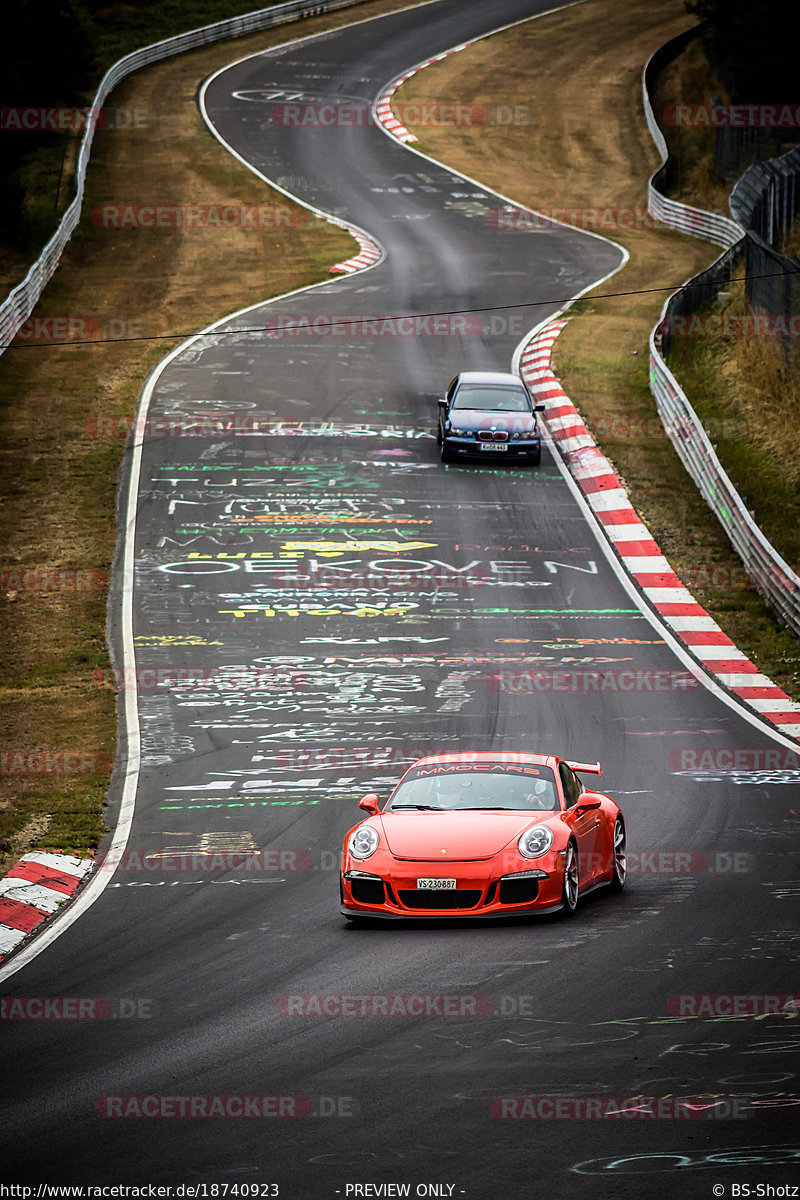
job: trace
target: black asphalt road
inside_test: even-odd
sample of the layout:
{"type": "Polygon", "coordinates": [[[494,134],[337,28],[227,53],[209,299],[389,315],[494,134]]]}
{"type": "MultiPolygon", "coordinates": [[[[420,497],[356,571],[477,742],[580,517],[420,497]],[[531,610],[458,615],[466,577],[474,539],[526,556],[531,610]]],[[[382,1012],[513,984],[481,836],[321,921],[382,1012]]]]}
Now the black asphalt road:
{"type": "Polygon", "coordinates": [[[391,77],[435,52],[545,7],[529,0],[446,0],[248,59],[216,77],[205,97],[219,135],[259,170],[308,202],[366,228],[387,252],[376,268],[247,312],[181,349],[153,378],[142,457],[130,449],[127,472],[142,470],[127,535],[136,539],[132,650],[114,613],[114,655],[138,697],[143,759],[127,855],[100,898],[45,951],[1,983],[7,1009],[12,997],[101,997],[117,1020],[4,1020],[3,1175],[12,1183],[221,1185],[215,1194],[326,1198],[375,1195],[618,1197],[735,1195],[734,1185],[796,1186],[796,1024],[787,1015],[730,1015],[724,998],[708,1014],[694,996],[787,996],[796,985],[797,930],[793,857],[798,781],[777,741],[701,687],[686,687],[686,669],[619,582],[548,451],[540,469],[441,466],[434,437],[437,398],[458,368],[507,368],[522,333],[621,261],[615,247],[575,231],[499,232],[492,224],[499,197],[402,149],[372,125],[348,123],[391,77]],[[409,760],[427,751],[474,748],[542,749],[603,763],[603,786],[625,808],[633,857],[629,889],[619,898],[595,893],[572,919],[350,928],[338,912],[337,854],[364,791],[386,794],[409,760]],[[293,1097],[274,1118],[132,1117],[161,1103],[124,1097],[293,1097]],[[439,327],[381,335],[357,317],[475,309],[439,327]],[[357,1015],[364,997],[392,998],[430,996],[422,1016],[357,1015]],[[326,127],[286,124],[287,104],[318,112],[337,101],[342,116],[326,127]],[[287,334],[304,314],[319,320],[316,333],[287,334]],[[635,1115],[596,1119],[613,1098],[635,1115]],[[503,1100],[561,1097],[560,1109],[503,1100]],[[347,995],[354,1015],[324,1015],[347,995]],[[647,1117],[632,1097],[654,1097],[647,1117]],[[321,331],[336,316],[344,332],[321,331]]]}

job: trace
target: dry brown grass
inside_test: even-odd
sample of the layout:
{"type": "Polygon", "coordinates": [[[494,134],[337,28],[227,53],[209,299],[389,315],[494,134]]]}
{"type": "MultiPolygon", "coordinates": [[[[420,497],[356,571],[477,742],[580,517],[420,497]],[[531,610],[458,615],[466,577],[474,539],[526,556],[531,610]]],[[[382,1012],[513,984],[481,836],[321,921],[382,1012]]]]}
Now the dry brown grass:
{"type": "MultiPolygon", "coordinates": [[[[659,0],[622,7],[608,0],[594,0],[485,41],[416,77],[402,96],[532,105],[533,124],[492,129],[419,131],[426,149],[524,203],[545,207],[645,209],[645,176],[657,164],[639,107],[639,75],[644,58],[687,23],[681,0],[659,0]],[[586,81],[592,81],[592,111],[586,113],[586,81]],[[575,71],[575,45],[580,45],[580,71],[575,71]]],[[[122,446],[87,436],[85,423],[95,415],[131,414],[144,377],[174,342],[146,342],[13,351],[0,360],[0,568],[109,569],[115,538],[116,473],[122,446]]],[[[25,849],[36,847],[85,853],[97,844],[116,728],[113,692],[93,686],[92,673],[107,666],[104,589],[75,593],[8,590],[0,591],[0,720],[5,730],[3,751],[67,750],[88,755],[84,771],[66,774],[0,773],[0,871],[25,849]]],[[[247,304],[327,276],[329,265],[352,252],[352,241],[336,229],[296,226],[270,231],[103,231],[84,221],[39,307],[39,315],[115,320],[144,336],[190,331],[247,304]]],[[[405,0],[393,0],[199,51],[141,73],[118,90],[111,103],[145,110],[153,117],[148,129],[99,133],[88,181],[87,211],[104,203],[270,203],[270,192],[211,140],[195,109],[198,80],[231,59],[319,27],[405,6],[405,0]]],[[[655,416],[646,380],[645,345],[662,300],[646,296],[582,303],[586,316],[572,321],[558,343],[558,366],[568,390],[591,422],[619,413],[626,419],[655,416]]],[[[667,444],[605,444],[634,490],[635,502],[677,564],[735,563],[667,444]]],[[[611,233],[632,252],[630,266],[603,291],[651,286],[654,279],[677,284],[713,257],[713,250],[694,240],[648,228],[611,233]]],[[[774,635],[773,625],[749,595],[732,597],[733,611],[720,623],[756,656],[774,635]]],[[[791,668],[777,649],[763,655],[764,668],[789,687],[791,668]]]]}
{"type": "Polygon", "coordinates": [[[779,246],[780,252],[789,255],[800,257],[800,217],[795,219],[787,236],[779,246]]]}
{"type": "MultiPolygon", "coordinates": [[[[714,172],[716,128],[704,125],[678,126],[662,121],[662,127],[674,162],[666,190],[671,197],[691,205],[730,216],[728,201],[730,188],[714,172]]],[[[662,71],[654,87],[652,101],[654,112],[658,116],[677,103],[688,105],[707,105],[712,92],[725,104],[728,98],[720,82],[711,76],[710,67],[699,40],[695,40],[662,71]]]]}
{"type": "MultiPolygon", "coordinates": [[[[749,440],[764,452],[787,485],[800,493],[800,374],[796,353],[790,358],[786,353],[785,337],[761,336],[744,337],[734,334],[727,338],[714,339],[719,378],[726,386],[714,395],[719,409],[746,429],[749,440]]],[[[743,324],[759,321],[758,315],[751,314],[745,298],[743,282],[729,286],[729,299],[717,310],[725,317],[743,324]]]]}
{"type": "MultiPolygon", "coordinates": [[[[735,428],[735,437],[715,440],[720,459],[766,535],[795,570],[800,562],[800,360],[787,338],[735,332],[728,336],[697,336],[676,340],[670,353],[670,365],[704,421],[717,428],[735,428]]],[[[667,125],[665,129],[675,164],[667,189],[671,197],[730,216],[729,187],[714,174],[716,130],[705,126],[683,128],[667,125]]],[[[712,93],[725,103],[728,98],[717,78],[712,76],[701,46],[695,41],[663,73],[656,88],[656,111],[679,101],[691,105],[705,105],[712,93]]],[[[730,328],[742,330],[751,316],[741,278],[725,286],[712,314],[730,320],[730,328]]],[[[800,226],[799,221],[780,250],[789,254],[800,226]]],[[[736,275],[745,273],[742,262],[736,275]]]]}
{"type": "Polygon", "coordinates": [[[689,396],[695,399],[695,406],[705,426],[718,432],[713,439],[722,463],[762,529],[791,567],[800,569],[800,425],[796,417],[800,408],[800,366],[795,346],[790,356],[786,337],[767,336],[759,332],[744,337],[740,331],[770,319],[749,313],[742,281],[729,284],[711,313],[698,314],[696,325],[712,314],[729,332],[723,335],[675,337],[669,355],[669,364],[689,396]]]}
{"type": "Polygon", "coordinates": [[[730,414],[747,426],[754,444],[763,450],[779,475],[800,496],[800,372],[797,367],[797,360],[787,360],[780,346],[768,339],[751,338],[729,348],[730,357],[720,370],[733,375],[735,382],[735,393],[729,404],[730,414]]]}
{"type": "Polygon", "coordinates": [[[103,204],[152,204],[287,205],[286,198],[263,185],[211,138],[196,109],[197,84],[220,65],[278,42],[406,6],[408,0],[380,1],[194,52],[140,72],[116,89],[110,105],[147,114],[146,128],[98,131],[88,174],[85,216],[34,316],[94,321],[115,337],[128,334],[145,340],[69,347],[12,348],[0,360],[0,571],[97,570],[100,585],[79,592],[0,587],[0,725],[4,732],[0,762],[0,874],[25,850],[35,846],[84,854],[94,849],[103,828],[102,807],[115,747],[116,722],[114,692],[94,686],[93,673],[109,665],[105,639],[106,595],[101,576],[108,572],[114,548],[116,483],[123,442],[99,439],[86,430],[95,416],[130,417],[145,376],[176,341],[146,339],[188,333],[238,308],[329,277],[329,266],[353,253],[356,243],[340,229],[308,221],[306,211],[290,204],[291,222],[272,229],[104,229],[92,224],[89,213],[103,204]],[[35,751],[65,751],[77,756],[78,770],[32,771],[35,751]]]}
{"type": "MultiPolygon", "coordinates": [[[[396,93],[396,106],[453,102],[529,106],[533,117],[526,125],[461,127],[411,126],[424,150],[522,204],[557,214],[587,228],[608,212],[619,211],[638,228],[602,227],[631,254],[627,267],[595,291],[602,294],[661,286],[671,290],[716,259],[718,251],[707,243],[669,231],[644,218],[647,179],[659,163],[646,126],[641,101],[641,70],[657,47],[693,24],[681,0],[637,0],[622,7],[613,0],[589,1],[496,35],[417,74],[396,93]],[[580,70],[576,70],[575,46],[580,46],[580,70]]],[[[755,591],[738,587],[742,564],[664,437],[609,438],[602,429],[655,429],[661,427],[648,384],[647,341],[668,292],[638,294],[611,299],[592,293],[570,310],[574,316],[555,345],[554,362],[563,385],[629,487],[636,508],[678,572],[729,635],[780,685],[800,698],[796,645],[776,624],[755,591]],[[710,579],[729,580],[731,586],[713,589],[702,582],[710,579]]],[[[656,105],[676,99],[677,70],[656,105]]],[[[687,74],[697,88],[698,64],[693,61],[687,74]]]]}

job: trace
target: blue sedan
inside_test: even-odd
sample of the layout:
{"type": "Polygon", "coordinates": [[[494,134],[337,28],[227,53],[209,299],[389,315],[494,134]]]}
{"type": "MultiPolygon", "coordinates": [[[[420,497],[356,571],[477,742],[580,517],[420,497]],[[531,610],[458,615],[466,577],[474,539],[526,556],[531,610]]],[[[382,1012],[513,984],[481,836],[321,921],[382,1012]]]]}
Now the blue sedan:
{"type": "Polygon", "coordinates": [[[526,387],[520,377],[511,373],[483,371],[461,372],[452,381],[445,396],[439,400],[438,441],[443,462],[465,459],[486,459],[492,456],[506,460],[524,460],[538,466],[541,459],[541,433],[535,413],[544,411],[544,404],[534,404],[526,387]]]}

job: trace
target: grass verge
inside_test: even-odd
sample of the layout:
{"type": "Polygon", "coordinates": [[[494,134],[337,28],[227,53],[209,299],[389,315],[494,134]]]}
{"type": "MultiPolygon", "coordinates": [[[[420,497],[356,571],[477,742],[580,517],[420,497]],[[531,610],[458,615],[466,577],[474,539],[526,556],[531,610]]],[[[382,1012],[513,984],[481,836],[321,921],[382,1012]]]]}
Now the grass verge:
{"type": "MultiPolygon", "coordinates": [[[[726,632],[778,685],[800,700],[800,652],[795,641],[776,622],[755,590],[742,584],[742,564],[663,433],[648,383],[648,337],[668,293],[716,259],[718,251],[707,243],[657,226],[646,214],[646,181],[659,162],[643,116],[640,77],[644,63],[659,46],[692,24],[681,0],[636,0],[622,8],[612,0],[591,0],[488,38],[416,74],[399,89],[393,102],[400,113],[414,111],[406,106],[448,104],[503,105],[527,114],[527,119],[504,127],[408,125],[418,137],[420,149],[524,204],[583,228],[599,230],[626,247],[631,257],[626,267],[571,310],[574,316],[555,344],[554,363],[561,382],[629,489],[633,503],[682,580],[726,632]],[[635,292],[661,285],[666,291],[605,298],[613,291],[635,292]],[[580,45],[580,70],[576,70],[575,45],[580,45]]],[[[510,229],[496,235],[518,238],[521,264],[534,250],[525,241],[543,234],[510,229]]],[[[677,72],[661,101],[674,103],[677,72]]]]}
{"type": "Polygon", "coordinates": [[[720,459],[766,536],[794,570],[800,569],[800,429],[796,418],[800,408],[800,378],[795,359],[786,357],[785,339],[772,336],[743,336],[741,331],[767,324],[750,315],[742,282],[735,282],[722,292],[723,301],[688,318],[687,336],[674,337],[667,361],[685,390],[705,427],[719,432],[712,439],[720,459]],[[719,323],[720,335],[691,336],[692,327],[708,328],[708,317],[719,323]]]}
{"type": "MultiPolygon", "coordinates": [[[[800,565],[800,373],[800,358],[786,336],[769,335],[770,326],[755,319],[746,302],[743,282],[734,282],[722,288],[718,303],[703,310],[688,326],[691,335],[674,339],[668,357],[669,365],[707,428],[725,430],[727,435],[713,439],[721,462],[764,533],[796,571],[800,565]],[[703,317],[716,318],[704,326],[703,317]]],[[[703,126],[683,128],[666,125],[665,130],[674,165],[667,194],[692,205],[729,216],[729,187],[714,175],[716,128],[703,126]]],[[[702,105],[709,93],[723,95],[722,84],[712,75],[700,45],[695,41],[665,69],[656,87],[655,110],[662,111],[673,104],[702,105]]],[[[790,147],[774,145],[776,155],[790,147]]],[[[744,264],[735,274],[744,274],[744,264]]]]}
{"type": "Polygon", "coordinates": [[[309,219],[307,213],[261,183],[210,137],[196,109],[197,84],[221,65],[280,42],[403,7],[408,0],[379,1],[186,54],[135,74],[114,92],[110,104],[147,115],[142,126],[98,131],[89,169],[84,217],[34,315],[33,335],[0,357],[0,725],[4,732],[0,761],[0,875],[23,853],[37,848],[84,855],[94,850],[103,831],[103,801],[116,748],[115,692],[97,684],[109,666],[105,637],[107,579],[114,548],[116,484],[124,440],[97,437],[97,418],[123,432],[146,374],[183,335],[248,304],[330,277],[329,266],[353,254],[357,244],[342,230],[309,219]],[[88,214],[102,205],[195,204],[275,207],[275,228],[113,229],[94,225],[88,214]],[[68,321],[80,335],[143,340],[57,347],[47,340],[63,340],[68,321]]]}
{"type": "MultiPolygon", "coordinates": [[[[254,10],[254,3],[242,0],[136,0],[136,4],[111,2],[92,5],[91,14],[84,5],[70,1],[38,19],[48,21],[51,44],[61,49],[51,60],[43,56],[33,24],[35,16],[16,11],[7,24],[5,44],[0,49],[0,77],[11,77],[5,94],[19,106],[2,110],[10,124],[3,140],[11,138],[11,153],[0,161],[0,224],[12,230],[0,262],[0,294],[5,294],[22,279],[32,260],[55,231],[58,222],[74,196],[74,172],[83,135],[81,110],[90,106],[101,78],[115,62],[140,48],[254,10]],[[34,119],[40,104],[53,111],[52,127],[27,133],[23,121],[34,119]],[[29,100],[20,105],[23,92],[29,100]]],[[[124,127],[147,118],[146,109],[128,106],[117,92],[105,102],[101,121],[124,127]]],[[[334,14],[325,20],[339,24],[358,19],[362,10],[358,5],[348,14],[334,14]]],[[[283,40],[302,34],[305,19],[289,24],[290,33],[279,33],[283,40]]],[[[262,7],[276,7],[280,0],[262,7]]]]}

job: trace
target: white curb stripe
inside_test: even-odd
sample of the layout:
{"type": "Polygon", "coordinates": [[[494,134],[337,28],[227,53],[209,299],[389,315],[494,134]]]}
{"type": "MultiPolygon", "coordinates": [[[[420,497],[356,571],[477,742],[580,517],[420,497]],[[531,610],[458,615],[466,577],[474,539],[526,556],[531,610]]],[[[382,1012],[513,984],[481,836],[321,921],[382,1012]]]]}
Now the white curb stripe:
{"type": "MultiPolygon", "coordinates": [[[[656,541],[632,508],[630,497],[608,462],[593,442],[578,412],[564,394],[562,402],[545,410],[545,423],[553,444],[566,463],[561,472],[574,478],[576,488],[596,516],[617,561],[653,608],[663,626],[675,632],[683,646],[711,675],[701,677],[706,687],[732,706],[730,696],[751,723],[760,723],[755,717],[771,722],[774,729],[796,737],[800,732],[800,703],[793,701],[769,679],[736,647],[678,578],[666,558],[658,552],[656,541]],[[564,436],[565,430],[582,430],[579,436],[564,436]],[[725,688],[726,692],[717,691],[713,681],[725,688]],[[797,712],[797,722],[786,716],[797,712]],[[660,584],[652,576],[664,576],[660,584]],[[602,488],[603,476],[610,486],[602,488]],[[760,691],[762,696],[752,696],[753,691],[760,691]],[[715,662],[723,669],[714,671],[715,662]]],[[[514,355],[527,386],[539,396],[558,385],[547,360],[539,353],[543,345],[552,346],[555,334],[565,326],[561,319],[534,331],[514,355]]]]}

